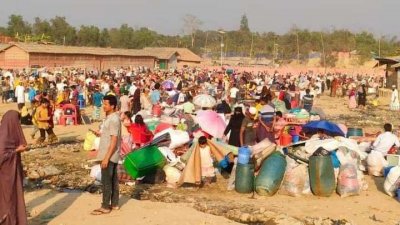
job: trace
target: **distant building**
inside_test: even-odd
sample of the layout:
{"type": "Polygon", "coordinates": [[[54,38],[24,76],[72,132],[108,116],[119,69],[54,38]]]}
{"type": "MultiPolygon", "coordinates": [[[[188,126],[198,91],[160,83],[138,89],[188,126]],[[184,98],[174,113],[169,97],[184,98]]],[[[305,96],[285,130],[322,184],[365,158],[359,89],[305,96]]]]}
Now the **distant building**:
{"type": "Polygon", "coordinates": [[[158,68],[164,69],[179,68],[185,65],[199,65],[202,59],[188,49],[180,48],[156,48],[134,49],[122,49],[110,48],[88,47],[65,46],[57,45],[48,45],[29,43],[11,43],[9,44],[0,44],[0,68],[11,69],[18,69],[36,67],[78,67],[82,68],[104,70],[122,67],[130,67],[134,68],[140,66],[147,67],[151,69],[158,68]]]}
{"type": "Polygon", "coordinates": [[[400,86],[400,56],[396,56],[392,57],[378,57],[374,59],[378,61],[375,67],[381,66],[385,65],[387,67],[385,69],[386,85],[387,88],[391,88],[393,84],[394,86],[395,84],[398,89],[400,86]]]}
{"type": "Polygon", "coordinates": [[[198,66],[202,63],[203,59],[188,49],[186,48],[181,48],[161,47],[148,47],[143,50],[148,51],[154,53],[158,52],[161,53],[166,52],[164,53],[169,53],[176,52],[177,54],[176,64],[176,68],[181,68],[186,66],[195,67],[193,66],[198,66]]]}
{"type": "Polygon", "coordinates": [[[15,39],[11,37],[3,35],[0,34],[0,43],[7,44],[11,42],[15,41],[15,39]]]}

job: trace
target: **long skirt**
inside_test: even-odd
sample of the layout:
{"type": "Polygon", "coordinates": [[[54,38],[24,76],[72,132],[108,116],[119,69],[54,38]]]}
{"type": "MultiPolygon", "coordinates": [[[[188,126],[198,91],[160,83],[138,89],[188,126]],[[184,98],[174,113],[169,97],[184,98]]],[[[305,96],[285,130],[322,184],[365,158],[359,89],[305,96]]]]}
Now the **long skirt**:
{"type": "Polygon", "coordinates": [[[357,106],[356,97],[355,96],[351,96],[349,99],[349,107],[350,109],[354,109],[358,107],[357,106]]]}

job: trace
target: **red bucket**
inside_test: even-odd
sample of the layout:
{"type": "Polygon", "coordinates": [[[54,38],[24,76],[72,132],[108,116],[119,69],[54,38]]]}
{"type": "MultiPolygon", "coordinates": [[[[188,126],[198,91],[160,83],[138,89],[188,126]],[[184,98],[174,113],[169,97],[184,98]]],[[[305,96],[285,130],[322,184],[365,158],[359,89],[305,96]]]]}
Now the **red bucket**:
{"type": "Polygon", "coordinates": [[[292,142],[292,136],[289,134],[282,134],[280,138],[280,145],[282,146],[286,146],[291,144],[292,142]]]}

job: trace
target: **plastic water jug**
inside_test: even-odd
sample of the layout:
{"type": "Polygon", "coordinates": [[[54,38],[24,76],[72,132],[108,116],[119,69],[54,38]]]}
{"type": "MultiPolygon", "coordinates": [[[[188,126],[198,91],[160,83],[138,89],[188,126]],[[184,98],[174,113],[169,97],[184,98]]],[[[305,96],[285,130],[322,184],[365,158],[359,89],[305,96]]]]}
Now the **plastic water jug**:
{"type": "Polygon", "coordinates": [[[240,147],[238,151],[238,164],[248,164],[250,159],[251,154],[251,150],[246,146],[242,147],[240,147]]]}

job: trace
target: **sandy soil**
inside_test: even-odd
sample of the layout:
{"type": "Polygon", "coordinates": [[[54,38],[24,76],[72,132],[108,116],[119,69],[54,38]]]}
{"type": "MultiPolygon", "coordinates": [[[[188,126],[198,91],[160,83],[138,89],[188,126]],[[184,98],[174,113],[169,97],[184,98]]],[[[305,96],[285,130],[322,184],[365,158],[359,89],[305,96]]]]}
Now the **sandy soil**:
{"type": "Polygon", "coordinates": [[[55,225],[76,225],[80,224],[101,225],[117,224],[144,225],[142,224],[155,225],[167,224],[174,225],[196,225],[239,224],[224,218],[199,212],[192,208],[181,204],[172,204],[133,200],[126,197],[121,197],[121,209],[110,214],[98,216],[89,215],[92,210],[98,208],[101,200],[100,196],[87,193],[58,193],[48,190],[38,190],[40,191],[30,192],[25,195],[28,210],[32,216],[29,219],[29,224],[34,225],[44,224],[55,225]]]}
{"type": "MultiPolygon", "coordinates": [[[[105,216],[90,216],[90,211],[99,206],[101,199],[100,195],[84,193],[60,193],[48,190],[39,190],[26,193],[27,208],[31,215],[29,224],[50,224],[65,225],[72,224],[76,225],[83,224],[202,224],[236,224],[224,218],[201,213],[184,204],[170,204],[145,201],[139,201],[122,197],[122,209],[105,216]]],[[[342,198],[335,194],[328,198],[324,198],[313,196],[305,196],[296,198],[278,194],[270,198],[258,196],[254,199],[249,199],[250,195],[243,195],[226,191],[226,181],[220,181],[212,187],[198,190],[182,188],[172,191],[190,196],[205,197],[227,204],[234,202],[250,204],[273,211],[287,214],[297,218],[305,218],[306,216],[342,219],[346,219],[353,224],[397,224],[400,219],[400,204],[382,192],[383,178],[374,178],[366,176],[370,188],[359,196],[342,198]]],[[[323,108],[328,116],[344,122],[349,126],[360,126],[359,122],[367,118],[366,112],[357,110],[353,111],[348,111],[345,99],[323,96],[318,100],[317,105],[323,108]]],[[[68,126],[56,126],[55,133],[63,140],[83,139],[85,134],[89,128],[97,128],[98,124],[90,125],[68,126]]],[[[388,106],[383,105],[373,116],[378,122],[361,125],[369,131],[379,131],[385,121],[392,122],[399,124],[398,113],[393,113],[387,110],[388,106]]],[[[16,104],[0,105],[0,116],[9,109],[16,109],[16,104]]],[[[24,126],[24,131],[29,142],[33,141],[28,134],[32,128],[24,126]]],[[[382,98],[383,102],[388,100],[382,98]]]]}

